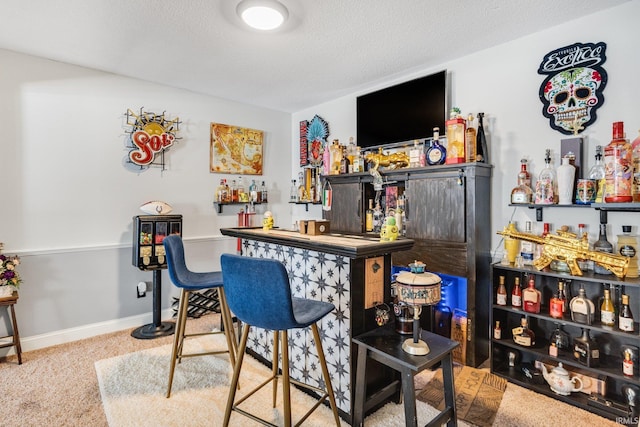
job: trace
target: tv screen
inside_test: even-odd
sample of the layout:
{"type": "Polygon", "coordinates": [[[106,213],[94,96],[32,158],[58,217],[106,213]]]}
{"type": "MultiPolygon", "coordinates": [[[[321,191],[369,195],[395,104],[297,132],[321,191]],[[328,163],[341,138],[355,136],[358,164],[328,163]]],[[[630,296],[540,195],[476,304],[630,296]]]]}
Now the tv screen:
{"type": "Polygon", "coordinates": [[[434,127],[439,127],[441,136],[445,134],[445,124],[447,112],[447,71],[443,71],[357,97],[357,144],[363,148],[368,148],[381,145],[427,138],[432,136],[434,127]]]}

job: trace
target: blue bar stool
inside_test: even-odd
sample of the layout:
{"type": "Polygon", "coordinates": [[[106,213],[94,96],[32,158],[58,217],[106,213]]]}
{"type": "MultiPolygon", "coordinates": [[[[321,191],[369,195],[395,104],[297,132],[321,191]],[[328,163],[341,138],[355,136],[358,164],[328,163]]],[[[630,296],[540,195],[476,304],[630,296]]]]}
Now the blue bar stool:
{"type": "Polygon", "coordinates": [[[282,377],[285,427],[291,426],[291,406],[290,387],[291,383],[314,391],[322,395],[317,402],[300,420],[296,425],[300,425],[328,396],[336,425],[340,425],[335,399],[318,329],[317,322],[336,308],[332,303],[292,297],[289,279],[285,266],[278,260],[246,257],[224,253],[221,257],[222,273],[229,307],[240,321],[244,323],[232,381],[229,392],[223,425],[228,427],[232,410],[267,425],[273,424],[237,407],[241,403],[273,380],[273,407],[276,407],[276,391],[278,379],[282,377]],[[237,385],[242,367],[243,359],[251,325],[274,331],[273,365],[271,376],[260,385],[235,402],[237,385]],[[289,329],[304,328],[311,326],[322,370],[326,390],[291,379],[289,372],[288,337],[287,333],[289,329]],[[278,374],[279,335],[281,339],[282,365],[282,374],[278,374]]]}
{"type": "Polygon", "coordinates": [[[168,385],[166,397],[170,397],[176,362],[180,362],[183,357],[189,357],[219,354],[228,352],[232,366],[235,366],[237,344],[231,315],[227,304],[223,287],[222,272],[193,272],[188,269],[186,263],[183,242],[179,235],[171,235],[164,238],[163,243],[165,250],[168,270],[171,280],[175,286],[181,289],[172,352],[168,385]],[[192,292],[216,288],[218,293],[223,331],[186,334],[186,325],[189,297],[192,292]],[[183,346],[185,338],[224,333],[227,341],[227,349],[216,351],[183,354],[183,346]]]}

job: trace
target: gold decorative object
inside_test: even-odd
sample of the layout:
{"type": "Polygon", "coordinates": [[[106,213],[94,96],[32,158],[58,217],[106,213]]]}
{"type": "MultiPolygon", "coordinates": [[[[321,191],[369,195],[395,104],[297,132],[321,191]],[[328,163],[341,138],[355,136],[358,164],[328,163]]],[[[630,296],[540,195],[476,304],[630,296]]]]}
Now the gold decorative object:
{"type": "Polygon", "coordinates": [[[399,152],[387,155],[383,154],[380,148],[378,153],[368,153],[364,156],[366,161],[374,164],[371,170],[377,170],[379,166],[388,167],[391,169],[395,169],[409,166],[409,156],[404,152],[399,152]]]}
{"type": "Polygon", "coordinates": [[[577,263],[577,259],[581,259],[592,260],[604,268],[610,271],[619,278],[623,278],[626,275],[629,263],[629,258],[604,252],[593,251],[588,249],[588,240],[585,232],[579,239],[575,233],[557,230],[557,234],[548,233],[544,238],[536,235],[510,230],[505,227],[503,231],[496,233],[503,236],[544,245],[543,253],[540,257],[534,260],[533,264],[539,271],[546,267],[554,260],[566,262],[570,269],[572,275],[579,276],[583,274],[577,263]]]}

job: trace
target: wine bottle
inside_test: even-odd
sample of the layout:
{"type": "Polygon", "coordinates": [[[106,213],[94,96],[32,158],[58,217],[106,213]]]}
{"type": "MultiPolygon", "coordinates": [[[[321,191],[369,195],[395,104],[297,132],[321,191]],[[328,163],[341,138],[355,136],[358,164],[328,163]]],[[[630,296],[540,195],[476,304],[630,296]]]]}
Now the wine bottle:
{"type": "Polygon", "coordinates": [[[592,167],[589,172],[589,179],[595,181],[596,187],[596,194],[595,203],[602,203],[603,199],[605,184],[605,176],[606,174],[604,165],[602,159],[603,156],[602,151],[602,145],[596,146],[595,163],[592,167]]]}
{"type": "Polygon", "coordinates": [[[604,293],[604,298],[600,308],[601,312],[600,316],[601,318],[601,323],[606,326],[615,326],[615,309],[610,297],[610,290],[605,288],[604,293]]]}
{"type": "Polygon", "coordinates": [[[629,306],[629,296],[625,294],[622,294],[622,302],[620,311],[619,316],[619,320],[618,325],[620,330],[628,332],[634,332],[634,321],[633,316],[631,310],[629,306]]]}
{"type": "Polygon", "coordinates": [[[477,116],[478,120],[477,134],[476,143],[476,161],[479,162],[489,163],[489,155],[487,147],[487,143],[485,134],[484,130],[483,121],[484,113],[480,112],[477,116]]]}
{"type": "Polygon", "coordinates": [[[497,289],[496,298],[496,303],[497,305],[506,306],[507,304],[507,294],[505,284],[505,277],[500,275],[499,280],[499,284],[497,289]]]}

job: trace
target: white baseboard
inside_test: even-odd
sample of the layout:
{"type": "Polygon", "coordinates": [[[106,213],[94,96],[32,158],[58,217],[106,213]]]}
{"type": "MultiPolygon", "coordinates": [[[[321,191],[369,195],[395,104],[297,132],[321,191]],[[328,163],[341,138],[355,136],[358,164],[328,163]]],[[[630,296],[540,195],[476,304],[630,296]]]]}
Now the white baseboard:
{"type": "MultiPolygon", "coordinates": [[[[131,328],[136,328],[153,322],[153,316],[151,312],[148,313],[129,317],[90,324],[81,326],[28,337],[21,337],[20,341],[22,352],[30,351],[92,337],[103,334],[120,331],[131,328]]],[[[15,355],[15,347],[0,348],[0,357],[4,357],[10,355],[15,355]]],[[[172,319],[173,311],[172,307],[161,311],[160,319],[172,319]]]]}

